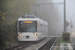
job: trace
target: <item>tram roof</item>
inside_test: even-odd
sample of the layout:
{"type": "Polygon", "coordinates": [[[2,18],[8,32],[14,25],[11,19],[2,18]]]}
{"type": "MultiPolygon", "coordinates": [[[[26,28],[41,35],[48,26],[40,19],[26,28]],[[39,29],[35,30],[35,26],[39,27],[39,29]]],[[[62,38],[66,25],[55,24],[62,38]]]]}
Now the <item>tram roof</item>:
{"type": "Polygon", "coordinates": [[[34,21],[38,21],[39,20],[43,22],[47,22],[43,20],[38,17],[37,17],[33,15],[23,15],[23,16],[18,18],[18,21],[30,20],[34,21]]]}

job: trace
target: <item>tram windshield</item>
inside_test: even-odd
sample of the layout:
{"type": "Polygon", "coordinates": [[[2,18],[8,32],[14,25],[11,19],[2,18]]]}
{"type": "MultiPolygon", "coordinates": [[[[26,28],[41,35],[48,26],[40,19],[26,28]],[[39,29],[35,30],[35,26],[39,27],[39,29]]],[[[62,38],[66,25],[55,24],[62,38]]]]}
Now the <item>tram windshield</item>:
{"type": "Polygon", "coordinates": [[[37,32],[37,21],[19,21],[19,32],[37,32]]]}

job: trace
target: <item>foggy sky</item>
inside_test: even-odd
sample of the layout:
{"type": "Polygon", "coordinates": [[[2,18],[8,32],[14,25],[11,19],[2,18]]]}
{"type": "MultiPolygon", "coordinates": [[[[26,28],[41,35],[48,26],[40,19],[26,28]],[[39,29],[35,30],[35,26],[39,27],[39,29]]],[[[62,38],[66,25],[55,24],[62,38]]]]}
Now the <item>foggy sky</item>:
{"type": "Polygon", "coordinates": [[[49,34],[49,36],[61,36],[62,33],[63,31],[63,17],[62,17],[62,14],[59,14],[61,11],[58,11],[58,6],[53,4],[48,4],[48,3],[53,3],[52,0],[36,0],[36,3],[40,4],[40,5],[36,5],[34,6],[32,5],[32,11],[31,11],[31,14],[32,14],[48,22],[48,34],[49,34]],[[41,5],[42,3],[46,3],[44,5],[41,5]],[[40,4],[41,3],[41,4],[40,4]]]}
{"type": "MultiPolygon", "coordinates": [[[[49,27],[48,32],[49,30],[49,36],[57,36],[58,35],[59,37],[59,34],[62,34],[64,26],[64,4],[47,4],[45,5],[39,5],[35,6],[37,5],[33,6],[32,5],[32,10],[31,14],[35,15],[40,18],[48,22],[49,23],[49,27]]],[[[74,4],[74,0],[66,0],[66,19],[69,23],[71,20],[71,16],[75,13],[74,9],[75,10],[74,4]]],[[[52,3],[52,2],[53,1],[53,3],[62,3],[64,2],[64,0],[36,0],[36,3],[52,3]]],[[[67,28],[67,32],[71,32],[71,29],[69,25],[67,28]]],[[[75,18],[74,16],[72,20],[74,25],[75,25],[74,21],[74,17],[75,18]]],[[[75,26],[73,28],[73,33],[75,29],[75,26]]]]}
{"type": "MultiPolygon", "coordinates": [[[[75,19],[75,16],[73,16],[75,14],[75,0],[66,0],[66,19],[70,24],[71,18],[73,15],[72,21],[73,23],[73,30],[72,28],[73,31],[72,32],[75,32],[75,21],[74,23],[75,19]]],[[[64,5],[62,4],[60,5],[56,5],[59,6],[58,8],[60,12],[62,15],[63,18],[64,9],[63,11],[64,5]]],[[[64,2],[64,0],[51,0],[55,3],[64,2]]],[[[68,26],[67,29],[68,32],[71,32],[71,30],[70,26],[68,26]]]]}

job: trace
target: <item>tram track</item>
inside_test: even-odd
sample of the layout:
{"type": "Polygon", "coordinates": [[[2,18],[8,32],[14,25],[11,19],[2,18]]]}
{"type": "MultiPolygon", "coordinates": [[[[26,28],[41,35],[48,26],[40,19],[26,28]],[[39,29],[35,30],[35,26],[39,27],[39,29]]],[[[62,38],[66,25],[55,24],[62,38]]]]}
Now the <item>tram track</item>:
{"type": "Polygon", "coordinates": [[[52,38],[44,45],[37,50],[52,50],[54,45],[56,44],[58,38],[54,37],[55,38],[52,38]]]}
{"type": "Polygon", "coordinates": [[[35,44],[45,39],[46,38],[42,39],[38,41],[29,41],[31,42],[27,41],[26,42],[22,41],[24,42],[19,42],[19,44],[11,47],[9,47],[3,50],[22,50],[29,46],[33,44],[35,44]]]}
{"type": "Polygon", "coordinates": [[[28,43],[21,46],[15,49],[18,50],[22,50],[32,44],[34,44],[32,42],[30,43],[28,43]]]}
{"type": "Polygon", "coordinates": [[[39,41],[36,41],[36,42],[25,42],[18,45],[17,46],[14,46],[10,48],[8,48],[4,50],[26,50],[26,49],[28,50],[28,49],[36,49],[36,50],[52,50],[54,45],[56,44],[58,38],[55,37],[50,39],[50,38],[46,38],[39,41]],[[46,41],[45,43],[44,41],[46,41]],[[27,48],[29,48],[27,49],[27,48]],[[42,44],[43,43],[43,44],[42,44]],[[41,45],[40,45],[41,44],[41,45]]]}
{"type": "Polygon", "coordinates": [[[24,47],[26,47],[32,44],[32,42],[23,42],[23,43],[10,47],[9,47],[3,50],[19,50],[23,48],[24,47]]]}
{"type": "Polygon", "coordinates": [[[51,38],[46,38],[42,40],[37,42],[38,43],[35,43],[24,49],[25,50],[37,50],[42,46],[48,42],[51,38]]]}

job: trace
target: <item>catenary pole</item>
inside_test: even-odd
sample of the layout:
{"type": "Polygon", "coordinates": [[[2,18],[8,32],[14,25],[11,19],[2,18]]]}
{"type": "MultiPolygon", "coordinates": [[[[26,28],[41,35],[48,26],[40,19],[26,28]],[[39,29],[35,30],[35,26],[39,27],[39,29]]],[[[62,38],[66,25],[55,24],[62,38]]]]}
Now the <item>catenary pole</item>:
{"type": "Polygon", "coordinates": [[[66,32],[66,0],[64,0],[64,32],[66,32]]]}

